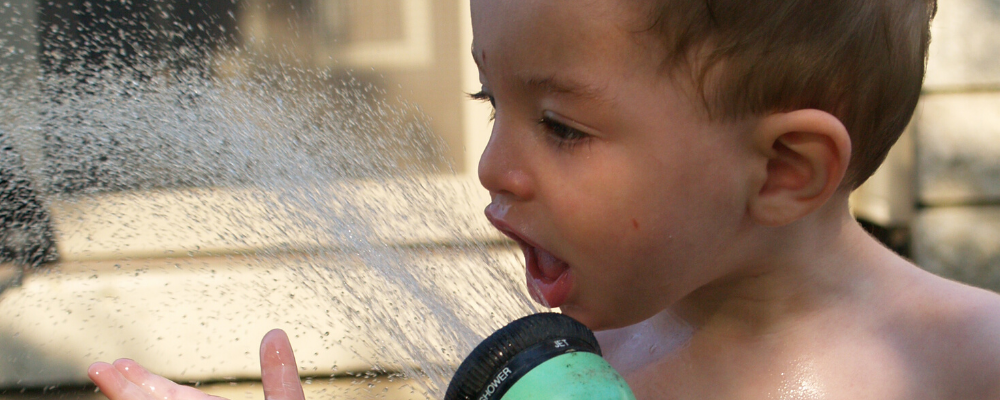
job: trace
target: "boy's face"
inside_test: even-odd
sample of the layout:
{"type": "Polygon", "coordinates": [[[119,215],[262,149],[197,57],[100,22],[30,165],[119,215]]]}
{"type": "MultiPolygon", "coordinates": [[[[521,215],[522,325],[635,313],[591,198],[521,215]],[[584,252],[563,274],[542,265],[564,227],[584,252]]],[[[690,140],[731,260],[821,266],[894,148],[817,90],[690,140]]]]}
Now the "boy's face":
{"type": "Polygon", "coordinates": [[[743,225],[748,184],[741,173],[749,160],[740,125],[707,122],[700,104],[658,70],[659,58],[651,46],[642,45],[640,18],[618,0],[472,0],[474,39],[473,52],[479,67],[484,96],[495,101],[496,115],[492,136],[479,164],[480,180],[493,197],[486,214],[501,230],[518,241],[525,253],[529,286],[536,298],[596,329],[620,327],[648,318],[697,288],[722,276],[732,266],[730,241],[743,225]]]}

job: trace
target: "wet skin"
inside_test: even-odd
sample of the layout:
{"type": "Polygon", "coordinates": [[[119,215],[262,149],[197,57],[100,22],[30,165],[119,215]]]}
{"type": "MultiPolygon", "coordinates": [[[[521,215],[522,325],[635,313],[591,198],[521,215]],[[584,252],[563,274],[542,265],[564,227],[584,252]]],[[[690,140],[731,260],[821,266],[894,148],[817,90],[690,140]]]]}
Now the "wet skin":
{"type": "Polygon", "coordinates": [[[834,116],[818,110],[794,110],[725,122],[709,120],[685,80],[671,79],[659,69],[662,57],[643,35],[637,12],[621,0],[472,0],[475,57],[483,90],[475,96],[495,105],[495,125],[479,167],[480,180],[493,199],[486,212],[491,221],[525,250],[529,288],[541,299],[597,330],[607,359],[622,373],[641,399],[1000,399],[1000,297],[930,275],[879,244],[854,221],[848,209],[849,188],[840,187],[850,159],[850,136],[834,116]]]}
{"type": "MultiPolygon", "coordinates": [[[[111,364],[100,362],[92,364],[88,370],[88,374],[105,396],[112,400],[217,400],[222,398],[206,394],[192,387],[180,385],[160,376],[151,373],[134,361],[126,359],[120,359],[111,364]]],[[[263,390],[266,400],[305,400],[290,342],[284,332],[276,329],[267,333],[262,340],[260,351],[263,390]]]]}

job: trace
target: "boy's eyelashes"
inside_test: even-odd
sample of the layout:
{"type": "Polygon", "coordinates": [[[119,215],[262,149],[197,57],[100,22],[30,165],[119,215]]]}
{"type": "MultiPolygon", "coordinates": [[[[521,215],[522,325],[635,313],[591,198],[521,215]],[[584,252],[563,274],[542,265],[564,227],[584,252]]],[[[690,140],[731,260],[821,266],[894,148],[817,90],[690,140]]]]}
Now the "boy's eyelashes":
{"type": "MultiPolygon", "coordinates": [[[[549,137],[553,139],[560,148],[571,148],[576,145],[581,143],[593,137],[564,123],[560,122],[546,112],[537,122],[549,133],[549,137]]],[[[488,101],[492,107],[490,118],[491,122],[496,116],[496,102],[494,96],[482,89],[480,92],[469,94],[470,99],[481,101],[488,101]]]]}
{"type": "Polygon", "coordinates": [[[481,101],[490,101],[491,105],[495,106],[495,100],[492,95],[483,90],[476,93],[467,94],[471,99],[481,101]]]}
{"type": "Polygon", "coordinates": [[[488,121],[493,121],[496,116],[496,105],[495,98],[484,90],[482,90],[476,93],[468,94],[471,99],[479,101],[488,101],[491,106],[491,113],[488,121]]]}

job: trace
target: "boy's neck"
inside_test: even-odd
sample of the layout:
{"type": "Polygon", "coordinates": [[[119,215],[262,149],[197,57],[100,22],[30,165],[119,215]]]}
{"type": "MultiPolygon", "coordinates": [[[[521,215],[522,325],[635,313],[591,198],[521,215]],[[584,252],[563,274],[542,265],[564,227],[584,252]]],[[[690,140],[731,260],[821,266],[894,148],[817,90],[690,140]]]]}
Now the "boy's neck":
{"type": "Polygon", "coordinates": [[[848,212],[846,196],[841,199],[834,198],[824,207],[808,217],[791,225],[777,228],[755,228],[745,236],[749,242],[743,248],[765,249],[732,263],[741,266],[731,275],[698,289],[675,304],[669,311],[691,324],[697,331],[721,333],[727,336],[748,338],[770,336],[781,332],[799,318],[827,309],[834,305],[843,305],[847,299],[869,294],[871,287],[865,284],[877,271],[876,265],[888,262],[894,256],[861,228],[848,212]]]}

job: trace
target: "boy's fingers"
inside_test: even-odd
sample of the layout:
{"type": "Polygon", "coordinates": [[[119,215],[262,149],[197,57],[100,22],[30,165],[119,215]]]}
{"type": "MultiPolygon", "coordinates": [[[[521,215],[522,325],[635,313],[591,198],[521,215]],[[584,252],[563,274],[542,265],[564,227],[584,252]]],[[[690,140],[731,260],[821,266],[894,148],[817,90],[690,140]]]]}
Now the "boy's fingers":
{"type": "Polygon", "coordinates": [[[260,351],[262,378],[265,400],[304,400],[304,395],[291,346],[286,334],[278,328],[267,333],[262,340],[260,351]]]}
{"type": "Polygon", "coordinates": [[[88,375],[92,381],[96,384],[108,399],[113,400],[155,400],[137,386],[131,382],[124,376],[112,365],[105,363],[99,362],[91,365],[88,369],[88,375]]]}
{"type": "Polygon", "coordinates": [[[129,381],[138,387],[152,398],[159,400],[198,400],[205,399],[207,395],[196,389],[178,384],[161,376],[151,373],[135,361],[128,359],[119,359],[113,363],[114,368],[129,381]]]}

